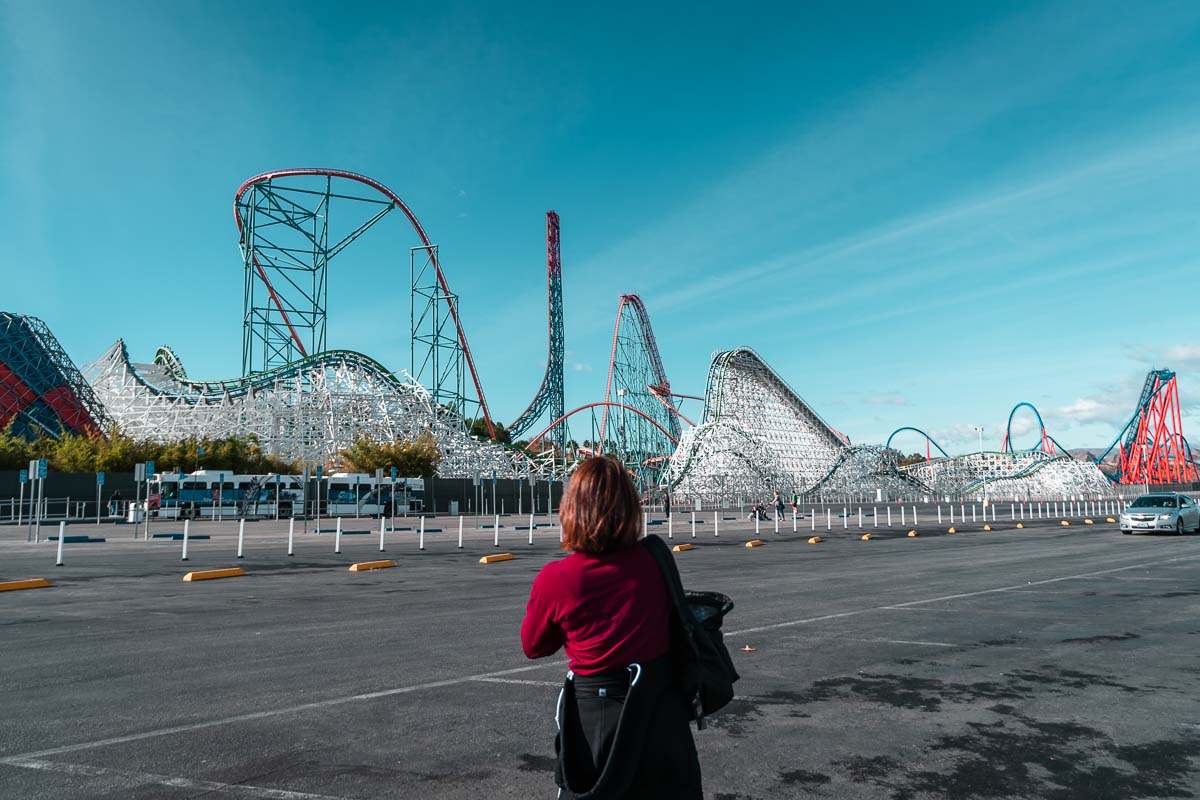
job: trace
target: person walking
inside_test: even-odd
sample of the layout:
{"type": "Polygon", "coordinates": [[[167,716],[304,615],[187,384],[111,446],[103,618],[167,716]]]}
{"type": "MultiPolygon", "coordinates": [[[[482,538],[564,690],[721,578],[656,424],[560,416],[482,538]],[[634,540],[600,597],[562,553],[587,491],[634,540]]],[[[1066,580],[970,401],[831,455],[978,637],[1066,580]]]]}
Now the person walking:
{"type": "Polygon", "coordinates": [[[774,492],[773,504],[775,511],[777,520],[783,520],[784,504],[783,499],[778,491],[774,492]]]}
{"type": "Polygon", "coordinates": [[[122,516],[122,508],[123,498],[118,488],[112,493],[108,502],[108,516],[122,516]]]}
{"type": "Polygon", "coordinates": [[[564,648],[570,668],[556,707],[559,797],[598,800],[702,799],[700,764],[689,724],[690,710],[670,654],[672,600],[660,569],[652,554],[640,544],[641,510],[637,491],[620,462],[605,456],[586,459],[576,470],[561,504],[562,546],[571,555],[544,566],[534,580],[521,630],[522,646],[527,658],[545,658],[564,648]]]}

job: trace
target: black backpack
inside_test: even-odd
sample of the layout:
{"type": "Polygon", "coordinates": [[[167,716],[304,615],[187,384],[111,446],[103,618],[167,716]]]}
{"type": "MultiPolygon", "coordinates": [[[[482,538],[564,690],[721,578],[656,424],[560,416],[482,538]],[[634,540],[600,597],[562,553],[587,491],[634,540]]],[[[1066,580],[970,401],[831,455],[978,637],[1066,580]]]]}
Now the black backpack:
{"type": "Polygon", "coordinates": [[[673,556],[665,543],[657,535],[647,535],[642,542],[658,564],[669,592],[675,612],[672,616],[671,633],[671,651],[678,678],[690,703],[691,715],[699,730],[705,728],[704,718],[725,706],[734,696],[733,684],[740,678],[726,647],[720,629],[724,617],[734,606],[732,600],[724,594],[713,592],[685,592],[673,556]]]}

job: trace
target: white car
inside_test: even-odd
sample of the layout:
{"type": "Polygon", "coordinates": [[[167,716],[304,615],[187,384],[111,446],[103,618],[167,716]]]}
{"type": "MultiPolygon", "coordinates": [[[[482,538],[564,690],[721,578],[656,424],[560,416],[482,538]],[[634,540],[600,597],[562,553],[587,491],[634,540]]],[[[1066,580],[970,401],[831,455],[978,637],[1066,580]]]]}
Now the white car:
{"type": "Polygon", "coordinates": [[[1181,535],[1186,531],[1200,532],[1200,506],[1189,496],[1177,493],[1151,493],[1139,497],[1120,514],[1119,525],[1122,533],[1127,534],[1142,531],[1174,532],[1181,535]]]}

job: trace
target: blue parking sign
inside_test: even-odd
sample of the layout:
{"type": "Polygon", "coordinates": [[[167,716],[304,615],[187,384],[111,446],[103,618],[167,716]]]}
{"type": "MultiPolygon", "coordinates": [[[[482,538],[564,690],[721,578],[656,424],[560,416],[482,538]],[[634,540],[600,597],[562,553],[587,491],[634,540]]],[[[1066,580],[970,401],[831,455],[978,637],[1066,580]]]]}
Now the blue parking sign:
{"type": "Polygon", "coordinates": [[[103,485],[105,482],[105,472],[101,471],[97,473],[97,481],[98,485],[103,485]]]}
{"type": "Polygon", "coordinates": [[[398,470],[396,466],[392,466],[390,470],[391,479],[394,481],[396,480],[398,475],[398,470]]]}
{"type": "Polygon", "coordinates": [[[38,460],[38,478],[43,479],[47,477],[48,469],[48,464],[47,459],[43,458],[38,460]]]}
{"type": "Polygon", "coordinates": [[[19,481],[23,484],[28,482],[29,478],[29,471],[26,469],[21,469],[19,472],[19,481]]]}
{"type": "Polygon", "coordinates": [[[155,461],[146,461],[145,466],[146,480],[149,481],[154,477],[155,471],[155,461]]]}

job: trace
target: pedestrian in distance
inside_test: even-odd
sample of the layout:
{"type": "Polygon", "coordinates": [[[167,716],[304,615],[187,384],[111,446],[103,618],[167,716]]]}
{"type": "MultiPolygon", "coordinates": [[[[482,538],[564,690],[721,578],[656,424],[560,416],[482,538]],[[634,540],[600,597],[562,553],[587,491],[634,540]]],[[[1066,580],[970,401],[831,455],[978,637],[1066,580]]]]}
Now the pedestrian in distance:
{"type": "Polygon", "coordinates": [[[108,502],[108,516],[117,516],[121,515],[121,507],[123,503],[123,498],[119,490],[119,489],[113,491],[108,502]]]}
{"type": "Polygon", "coordinates": [[[564,648],[570,668],[554,714],[560,727],[554,744],[559,758],[555,777],[562,799],[613,800],[661,799],[700,800],[702,795],[700,767],[689,723],[692,713],[671,658],[672,595],[654,555],[639,541],[642,519],[638,493],[620,462],[605,456],[584,460],[572,478],[561,505],[562,548],[571,554],[542,568],[534,581],[521,631],[522,647],[529,658],[547,657],[564,648]]]}
{"type": "Polygon", "coordinates": [[[776,519],[781,520],[783,519],[784,506],[784,502],[779,492],[775,490],[774,494],[773,503],[776,515],[776,519]]]}

